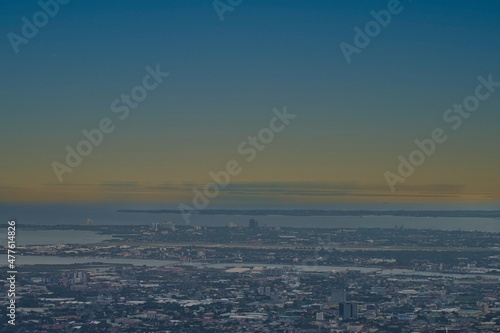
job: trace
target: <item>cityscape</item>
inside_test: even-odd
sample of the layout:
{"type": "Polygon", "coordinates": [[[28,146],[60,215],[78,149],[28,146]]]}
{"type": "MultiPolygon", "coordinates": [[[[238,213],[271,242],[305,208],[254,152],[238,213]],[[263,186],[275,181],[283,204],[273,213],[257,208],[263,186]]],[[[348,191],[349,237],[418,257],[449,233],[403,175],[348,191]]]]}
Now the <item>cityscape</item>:
{"type": "Polygon", "coordinates": [[[500,233],[455,230],[451,231],[407,229],[398,225],[391,229],[364,229],[286,228],[262,226],[257,219],[250,219],[245,227],[232,223],[224,227],[189,226],[166,222],[132,226],[128,225],[100,226],[90,220],[80,226],[70,225],[51,226],[35,225],[25,226],[29,231],[68,230],[75,232],[90,231],[112,236],[102,242],[90,244],[31,245],[17,247],[19,263],[26,259],[29,263],[19,266],[17,280],[17,332],[364,332],[500,332],[500,233]],[[71,264],[51,262],[50,257],[76,261],[71,264]]]}
{"type": "Polygon", "coordinates": [[[0,5],[0,217],[1,333],[500,333],[500,1],[482,0],[270,0],[189,0],[1,0],[0,5]]]}

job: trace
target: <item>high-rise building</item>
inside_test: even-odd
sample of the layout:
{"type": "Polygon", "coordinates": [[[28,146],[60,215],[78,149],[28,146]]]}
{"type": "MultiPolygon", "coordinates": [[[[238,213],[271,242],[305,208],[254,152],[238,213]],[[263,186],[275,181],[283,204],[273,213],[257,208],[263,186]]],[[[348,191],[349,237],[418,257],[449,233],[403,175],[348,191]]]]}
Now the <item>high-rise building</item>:
{"type": "Polygon", "coordinates": [[[258,229],[258,221],[254,220],[255,219],[250,219],[249,222],[249,228],[250,230],[254,230],[258,229]]]}
{"type": "Polygon", "coordinates": [[[355,303],[348,302],[344,302],[339,304],[339,316],[343,318],[344,319],[357,319],[358,317],[358,305],[355,303]]]}

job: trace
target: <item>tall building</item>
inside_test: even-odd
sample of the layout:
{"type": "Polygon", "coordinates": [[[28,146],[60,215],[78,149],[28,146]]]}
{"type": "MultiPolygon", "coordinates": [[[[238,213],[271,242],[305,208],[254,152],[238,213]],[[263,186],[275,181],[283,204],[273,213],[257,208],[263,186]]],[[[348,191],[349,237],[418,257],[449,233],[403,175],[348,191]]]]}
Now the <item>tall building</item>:
{"type": "Polygon", "coordinates": [[[357,319],[358,317],[358,305],[355,303],[348,302],[344,302],[339,304],[339,316],[343,318],[344,319],[357,319]]]}
{"type": "Polygon", "coordinates": [[[250,230],[254,230],[258,229],[258,221],[254,220],[255,219],[250,219],[249,222],[249,226],[248,226],[250,230]]]}

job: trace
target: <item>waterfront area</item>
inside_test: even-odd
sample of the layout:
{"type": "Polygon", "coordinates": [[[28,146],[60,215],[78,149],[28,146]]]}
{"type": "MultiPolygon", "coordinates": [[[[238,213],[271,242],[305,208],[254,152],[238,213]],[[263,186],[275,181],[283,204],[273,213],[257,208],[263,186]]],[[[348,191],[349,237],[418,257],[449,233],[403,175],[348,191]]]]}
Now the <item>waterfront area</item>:
{"type": "Polygon", "coordinates": [[[56,241],[50,244],[19,245],[18,250],[18,332],[235,332],[437,332],[441,329],[460,332],[495,332],[500,330],[500,233],[472,231],[389,228],[302,228],[261,226],[257,220],[251,219],[245,227],[232,224],[221,227],[193,226],[168,222],[137,225],[87,225],[29,226],[24,233],[53,232],[66,235],[66,241],[56,241]],[[86,235],[83,243],[75,242],[74,234],[86,235]]]}

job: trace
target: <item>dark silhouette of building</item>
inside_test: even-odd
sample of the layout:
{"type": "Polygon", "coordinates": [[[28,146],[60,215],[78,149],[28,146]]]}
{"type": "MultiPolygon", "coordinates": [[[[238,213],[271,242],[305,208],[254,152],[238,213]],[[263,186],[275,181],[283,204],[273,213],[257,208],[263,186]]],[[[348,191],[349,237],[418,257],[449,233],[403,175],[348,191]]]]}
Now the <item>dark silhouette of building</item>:
{"type": "Polygon", "coordinates": [[[344,302],[339,304],[339,316],[343,318],[344,319],[357,319],[358,317],[358,306],[356,303],[344,302]]]}
{"type": "Polygon", "coordinates": [[[250,219],[249,222],[249,226],[248,226],[250,230],[257,230],[258,228],[258,221],[254,220],[255,219],[250,219]]]}

